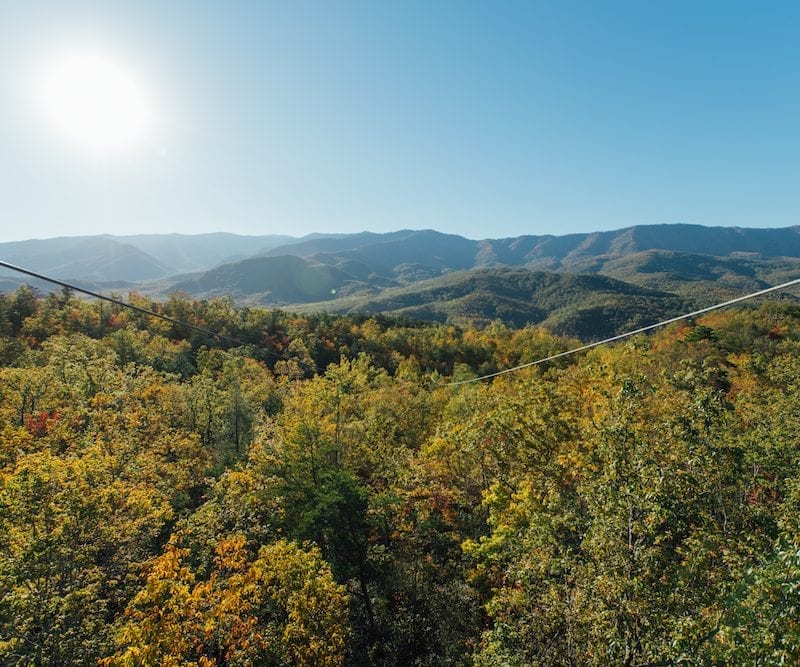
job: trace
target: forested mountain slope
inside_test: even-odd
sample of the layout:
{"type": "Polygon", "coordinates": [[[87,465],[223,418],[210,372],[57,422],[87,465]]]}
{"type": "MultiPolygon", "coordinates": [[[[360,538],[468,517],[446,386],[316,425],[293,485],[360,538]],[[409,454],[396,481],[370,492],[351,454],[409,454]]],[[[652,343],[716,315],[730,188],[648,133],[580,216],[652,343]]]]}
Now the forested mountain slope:
{"type": "MultiPolygon", "coordinates": [[[[598,273],[663,290],[672,282],[668,275],[660,284],[655,270],[636,270],[637,257],[658,257],[665,273],[677,275],[678,282],[687,282],[687,264],[698,261],[726,264],[712,269],[715,275],[730,274],[732,285],[754,275],[759,280],[769,280],[769,275],[785,270],[800,270],[800,228],[764,229],[705,227],[698,225],[647,225],[612,231],[560,236],[520,236],[515,238],[474,240],[430,230],[405,230],[387,233],[312,235],[299,239],[278,235],[247,236],[225,233],[189,235],[165,234],[122,236],[71,237],[0,244],[0,258],[59,278],[104,281],[146,282],[187,273],[211,270],[223,264],[232,264],[225,272],[233,278],[239,262],[252,257],[297,256],[344,271],[365,290],[407,285],[455,271],[502,266],[576,273],[598,273]]],[[[188,278],[184,277],[143,290],[156,292],[188,278]]],[[[270,284],[259,285],[250,297],[272,291],[270,284]]],[[[677,287],[684,297],[692,289],[682,284],[677,287]]],[[[701,279],[697,286],[699,294],[708,291],[701,279]]]]}
{"type": "MultiPolygon", "coordinates": [[[[79,286],[121,293],[135,288],[140,293],[164,300],[177,291],[201,299],[230,296],[240,305],[284,307],[303,312],[378,313],[450,323],[484,325],[495,320],[514,327],[538,322],[554,332],[595,340],[795,278],[800,272],[799,228],[773,229],[708,228],[695,225],[652,225],[614,231],[562,236],[535,236],[475,241],[430,230],[309,236],[302,239],[276,236],[243,237],[231,234],[177,235],[145,235],[126,237],[88,237],[0,244],[0,251],[21,265],[76,282],[79,286]],[[176,267],[203,266],[247,251],[256,255],[204,270],[170,277],[176,267]]],[[[7,272],[0,275],[0,289],[13,290],[28,279],[7,272]]],[[[45,291],[53,289],[45,283],[33,283],[45,291]]]]}
{"type": "MultiPolygon", "coordinates": [[[[541,310],[529,305],[538,297],[533,292],[512,304],[501,304],[505,296],[490,289],[474,294],[467,302],[450,300],[427,308],[433,294],[427,281],[441,279],[444,285],[453,279],[444,277],[454,272],[511,267],[536,271],[543,269],[568,274],[598,274],[661,292],[669,292],[700,307],[792,278],[800,273],[800,236],[797,228],[762,230],[730,228],[709,228],[693,225],[655,225],[601,233],[475,241],[430,230],[393,232],[388,234],[363,233],[311,239],[271,249],[259,264],[250,260],[232,264],[213,273],[214,291],[197,288],[208,281],[201,275],[161,284],[153,293],[164,295],[177,288],[196,296],[231,293],[242,303],[285,305],[292,300],[280,297],[272,282],[276,276],[272,265],[285,255],[294,255],[319,265],[326,265],[338,272],[330,284],[330,293],[320,297],[317,306],[333,312],[347,312],[361,307],[367,313],[381,309],[429,319],[462,321],[474,315],[480,321],[497,304],[501,319],[513,324],[541,321],[541,310]],[[250,291],[242,289],[243,282],[251,285],[250,291]],[[260,276],[253,272],[260,265],[260,276]]],[[[464,285],[481,283],[479,271],[474,279],[457,278],[464,285]]],[[[295,303],[301,304],[316,300],[298,293],[295,303]]],[[[623,301],[624,289],[615,297],[615,308],[623,301]]],[[[661,306],[649,302],[644,310],[658,310],[661,306]]]]}
{"type": "Polygon", "coordinates": [[[507,264],[518,264],[549,269],[564,268],[592,257],[617,257],[652,250],[661,250],[726,257],[736,253],[755,253],[766,258],[787,257],[800,257],[800,226],[777,229],[753,229],[733,227],[711,227],[683,224],[657,224],[636,226],[619,230],[559,236],[524,236],[506,239],[484,241],[482,260],[487,261],[495,260],[507,264]]]}
{"type": "Polygon", "coordinates": [[[205,334],[105,304],[82,302],[60,293],[42,299],[25,289],[0,297],[0,663],[9,665],[128,664],[272,665],[791,664],[799,662],[800,505],[800,307],[783,301],[723,312],[488,381],[455,386],[447,383],[534,360],[579,344],[534,327],[511,329],[496,322],[480,330],[364,316],[301,315],[255,308],[235,309],[229,298],[195,302],[176,296],[161,304],[134,297],[137,304],[236,337],[246,345],[226,349],[205,334]]]}
{"type": "Polygon", "coordinates": [[[336,313],[360,312],[367,313],[380,313],[417,319],[483,325],[495,320],[517,328],[528,324],[542,324],[555,332],[587,338],[600,338],[667,318],[689,308],[687,301],[673,295],[595,275],[574,275],[505,268],[497,268],[453,273],[403,288],[388,289],[373,296],[356,296],[306,306],[307,313],[322,309],[336,313]]]}
{"type": "MultiPolygon", "coordinates": [[[[113,281],[145,281],[160,278],[170,273],[170,268],[132,245],[99,236],[85,237],[71,237],[13,242],[0,244],[0,259],[56,278],[67,279],[113,281]]],[[[0,267],[0,276],[18,276],[0,267]]]]}
{"type": "Polygon", "coordinates": [[[362,233],[313,240],[275,248],[269,251],[269,255],[294,254],[303,257],[340,257],[347,253],[373,265],[378,271],[391,271],[394,266],[407,262],[415,262],[432,267],[441,264],[452,270],[497,264],[549,269],[565,268],[589,258],[611,258],[652,250],[660,250],[725,257],[738,253],[753,253],[765,258],[800,257],[800,227],[773,229],[730,228],[680,224],[638,226],[612,231],[559,236],[547,235],[473,241],[456,235],[443,234],[432,230],[407,230],[385,234],[362,233]]]}
{"type": "Polygon", "coordinates": [[[169,291],[176,290],[203,297],[230,295],[239,300],[252,301],[276,305],[334,298],[336,290],[353,281],[352,276],[335,267],[294,256],[285,255],[273,258],[259,257],[247,259],[235,264],[227,264],[207,272],[170,284],[169,291]]]}
{"type": "Polygon", "coordinates": [[[356,262],[368,268],[369,272],[405,283],[439,275],[447,271],[475,268],[477,243],[460,236],[427,230],[419,231],[406,230],[387,234],[358,234],[339,238],[321,239],[276,248],[269,251],[268,255],[292,254],[333,265],[346,264],[356,262]]]}
{"type": "Polygon", "coordinates": [[[720,300],[740,295],[794,279],[800,274],[800,258],[788,257],[767,259],[748,253],[722,257],[670,251],[650,250],[607,260],[594,259],[572,265],[571,270],[605,275],[634,284],[675,293],[688,298],[720,300]]]}

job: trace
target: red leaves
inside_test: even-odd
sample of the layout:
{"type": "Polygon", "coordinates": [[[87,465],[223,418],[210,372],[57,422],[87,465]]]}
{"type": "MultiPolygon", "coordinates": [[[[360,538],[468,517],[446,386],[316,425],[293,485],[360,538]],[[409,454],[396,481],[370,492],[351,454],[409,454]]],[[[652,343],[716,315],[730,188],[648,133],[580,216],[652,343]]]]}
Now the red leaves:
{"type": "Polygon", "coordinates": [[[44,437],[47,434],[49,426],[60,419],[59,413],[54,410],[49,411],[43,411],[30,415],[25,418],[25,426],[29,433],[36,438],[44,437]]]}

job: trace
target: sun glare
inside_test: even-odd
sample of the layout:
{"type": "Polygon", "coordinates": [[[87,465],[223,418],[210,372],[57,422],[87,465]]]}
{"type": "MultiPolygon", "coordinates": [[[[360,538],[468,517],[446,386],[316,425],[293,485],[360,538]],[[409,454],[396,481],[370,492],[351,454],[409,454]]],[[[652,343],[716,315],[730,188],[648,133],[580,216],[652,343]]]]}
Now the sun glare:
{"type": "Polygon", "coordinates": [[[66,54],[48,61],[43,67],[37,80],[37,102],[41,113],[49,125],[63,139],[77,148],[99,154],[127,152],[141,146],[147,140],[153,121],[153,108],[149,93],[134,71],[104,54],[93,52],[79,52],[66,54]]]}

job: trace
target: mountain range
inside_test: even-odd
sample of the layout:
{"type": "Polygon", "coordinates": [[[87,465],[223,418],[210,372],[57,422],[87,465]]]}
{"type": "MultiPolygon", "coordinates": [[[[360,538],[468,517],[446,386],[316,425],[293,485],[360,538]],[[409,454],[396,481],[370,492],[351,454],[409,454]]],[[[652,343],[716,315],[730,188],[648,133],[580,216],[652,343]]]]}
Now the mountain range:
{"type": "MultiPolygon", "coordinates": [[[[613,231],[558,236],[548,235],[476,240],[429,230],[404,230],[390,233],[316,234],[298,239],[280,235],[242,236],[233,234],[100,236],[67,237],[0,244],[0,259],[54,277],[99,289],[133,290],[158,298],[179,290],[199,299],[230,295],[239,303],[336,312],[377,312],[450,322],[500,320],[513,325],[543,323],[556,331],[594,337],[719,300],[800,276],[800,227],[757,229],[676,224],[639,226],[613,231]]],[[[10,289],[27,280],[8,271],[0,273],[0,289],[10,289]]]]}

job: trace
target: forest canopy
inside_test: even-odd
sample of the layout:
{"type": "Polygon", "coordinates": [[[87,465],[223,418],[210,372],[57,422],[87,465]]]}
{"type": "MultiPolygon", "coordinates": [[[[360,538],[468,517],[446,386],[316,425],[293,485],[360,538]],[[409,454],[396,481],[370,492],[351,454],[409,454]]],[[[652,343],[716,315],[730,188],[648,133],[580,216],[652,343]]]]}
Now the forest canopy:
{"type": "Polygon", "coordinates": [[[479,329],[372,316],[300,315],[174,295],[162,304],[131,294],[134,303],[240,340],[243,346],[108,304],[78,300],[67,292],[42,297],[26,286],[0,297],[0,663],[11,665],[421,665],[782,664],[800,661],[800,448],[800,306],[786,300],[724,311],[485,382],[449,384],[534,360],[579,344],[536,327],[512,329],[497,322],[479,329]]]}

